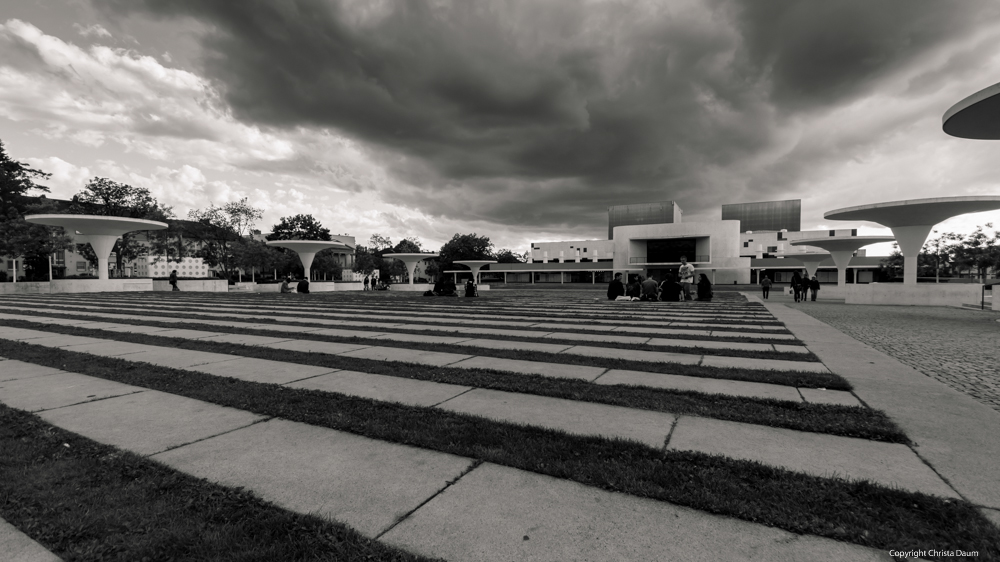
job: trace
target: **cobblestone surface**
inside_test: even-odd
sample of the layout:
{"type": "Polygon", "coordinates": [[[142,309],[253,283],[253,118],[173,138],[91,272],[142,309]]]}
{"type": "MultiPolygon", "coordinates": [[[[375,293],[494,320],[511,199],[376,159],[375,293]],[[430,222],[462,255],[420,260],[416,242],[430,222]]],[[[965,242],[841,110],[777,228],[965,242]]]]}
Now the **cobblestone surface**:
{"type": "Polygon", "coordinates": [[[889,355],[939,381],[978,400],[1000,412],[1000,321],[1000,313],[942,307],[906,307],[884,306],[874,307],[816,302],[787,304],[824,322],[860,341],[889,355]]]}

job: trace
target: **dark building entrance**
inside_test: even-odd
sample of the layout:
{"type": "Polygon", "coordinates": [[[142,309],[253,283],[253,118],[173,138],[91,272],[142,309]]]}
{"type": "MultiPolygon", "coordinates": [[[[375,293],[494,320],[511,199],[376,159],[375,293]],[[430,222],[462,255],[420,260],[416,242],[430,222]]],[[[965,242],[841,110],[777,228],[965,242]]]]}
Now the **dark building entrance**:
{"type": "Polygon", "coordinates": [[[696,238],[674,238],[672,239],[659,239],[647,240],[647,263],[675,263],[680,261],[680,257],[684,256],[691,262],[696,261],[696,238]]]}

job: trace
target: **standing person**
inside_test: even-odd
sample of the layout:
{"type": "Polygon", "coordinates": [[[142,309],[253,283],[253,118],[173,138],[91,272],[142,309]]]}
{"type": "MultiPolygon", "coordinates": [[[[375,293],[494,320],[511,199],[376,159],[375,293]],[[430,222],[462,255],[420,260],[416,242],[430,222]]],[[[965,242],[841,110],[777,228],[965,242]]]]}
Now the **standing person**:
{"type": "Polygon", "coordinates": [[[764,300],[768,299],[769,292],[773,283],[766,274],[760,282],[762,290],[764,300]]]}
{"type": "Polygon", "coordinates": [[[809,286],[811,290],[811,300],[816,302],[817,295],[820,288],[820,284],[816,275],[815,274],[809,282],[809,286]]]}
{"type": "Polygon", "coordinates": [[[795,302],[800,302],[801,296],[802,287],[803,287],[802,279],[798,271],[794,271],[790,284],[793,292],[795,302]]]}
{"type": "Polygon", "coordinates": [[[368,291],[369,289],[370,277],[366,275],[363,281],[364,286],[363,289],[364,291],[368,291]]]}
{"type": "Polygon", "coordinates": [[[692,265],[688,264],[686,256],[681,256],[680,259],[681,265],[678,272],[680,283],[684,297],[682,300],[693,300],[691,293],[691,286],[694,281],[694,277],[695,269],[692,265]]]}
{"type": "Polygon", "coordinates": [[[640,300],[647,301],[658,301],[658,283],[651,275],[641,283],[641,293],[640,300]]]}
{"type": "Polygon", "coordinates": [[[172,271],[169,277],[169,283],[172,287],[172,291],[179,291],[178,282],[178,276],[176,270],[172,270],[172,271]]]}
{"type": "Polygon", "coordinates": [[[621,280],[622,276],[622,273],[615,273],[613,279],[609,285],[607,293],[608,300],[612,301],[617,299],[619,297],[625,295],[625,287],[621,280]]]}
{"type": "Polygon", "coordinates": [[[668,272],[660,286],[660,299],[663,301],[672,302],[676,302],[681,300],[682,289],[680,284],[676,282],[674,275],[670,272],[668,272]]]}
{"type": "Polygon", "coordinates": [[[710,302],[712,300],[713,292],[712,284],[705,274],[700,274],[697,289],[698,301],[710,302]]]}

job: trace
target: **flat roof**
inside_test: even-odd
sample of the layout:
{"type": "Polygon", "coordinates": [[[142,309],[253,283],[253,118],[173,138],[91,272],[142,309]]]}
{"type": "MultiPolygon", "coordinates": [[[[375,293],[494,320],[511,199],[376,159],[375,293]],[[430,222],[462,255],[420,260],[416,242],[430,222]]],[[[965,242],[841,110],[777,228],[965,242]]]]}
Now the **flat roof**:
{"type": "Polygon", "coordinates": [[[1000,195],[978,195],[974,196],[946,197],[895,201],[841,208],[824,213],[824,218],[832,220],[855,220],[875,222],[890,227],[933,225],[958,215],[1000,209],[1000,195]]]}
{"type": "Polygon", "coordinates": [[[168,228],[168,224],[157,221],[124,217],[95,215],[57,214],[37,214],[24,216],[27,222],[65,228],[78,232],[82,235],[90,235],[119,236],[128,232],[140,230],[160,230],[168,228]]]}
{"type": "Polygon", "coordinates": [[[838,237],[816,238],[796,240],[790,242],[792,246],[811,246],[818,247],[831,252],[842,251],[854,251],[865,246],[878,243],[891,242],[896,239],[891,236],[858,236],[854,237],[838,237]]]}
{"type": "Polygon", "coordinates": [[[944,132],[952,136],[969,139],[988,140],[1000,140],[1000,82],[983,89],[961,100],[946,111],[942,119],[942,127],[944,132]]]}

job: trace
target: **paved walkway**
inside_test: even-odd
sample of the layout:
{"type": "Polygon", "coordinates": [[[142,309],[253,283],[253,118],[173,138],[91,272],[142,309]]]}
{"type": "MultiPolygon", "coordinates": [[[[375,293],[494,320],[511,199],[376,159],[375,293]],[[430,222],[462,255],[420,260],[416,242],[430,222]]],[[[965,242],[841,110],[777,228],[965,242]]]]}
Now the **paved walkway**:
{"type": "MultiPolygon", "coordinates": [[[[365,534],[422,554],[462,560],[550,559],[555,551],[567,559],[685,559],[744,560],[749,552],[759,559],[796,560],[834,559],[886,560],[886,554],[820,538],[799,536],[750,523],[602,490],[519,470],[253,414],[151,390],[12,361],[3,361],[0,399],[14,407],[36,411],[49,422],[94,439],[148,455],[181,470],[230,485],[244,486],[291,510],[317,513],[350,524],[365,534]]],[[[767,308],[834,372],[849,379],[866,405],[889,412],[917,442],[916,448],[723,421],[339,370],[249,359],[236,355],[176,350],[109,340],[105,331],[137,331],[166,336],[329,353],[379,360],[390,359],[475,368],[497,358],[419,351],[383,346],[354,345],[293,339],[302,326],[285,326],[272,337],[123,324],[107,320],[163,322],[163,317],[138,315],[143,305],[135,299],[134,312],[123,316],[89,308],[78,312],[94,320],[45,319],[42,310],[0,315],[93,329],[92,337],[56,335],[49,332],[0,328],[0,337],[121,359],[297,387],[359,395],[581,433],[630,438],[652,447],[703,452],[751,460],[817,475],[841,474],[972,501],[990,518],[1000,505],[996,462],[1000,444],[990,431],[998,426],[997,413],[914,372],[898,362],[789,307],[769,304],[767,308]]],[[[599,369],[583,379],[596,383],[654,385],[647,373],[599,369]]],[[[235,322],[221,318],[203,323],[264,329],[282,327],[272,321],[265,324],[235,322]]],[[[573,346],[579,353],[590,354],[612,353],[613,348],[573,346]]],[[[673,380],[678,387],[706,383],[686,377],[673,380]]],[[[553,345],[540,338],[532,345],[553,345]]],[[[768,319],[756,309],[757,322],[768,319]]]]}
{"type": "Polygon", "coordinates": [[[0,518],[0,560],[15,562],[61,562],[60,558],[4,520],[0,518]]]}
{"type": "Polygon", "coordinates": [[[868,307],[842,304],[810,303],[791,306],[838,329],[851,337],[885,353],[956,390],[964,393],[1000,412],[1000,313],[943,307],[915,307],[887,306],[878,308],[877,315],[868,307]]]}

